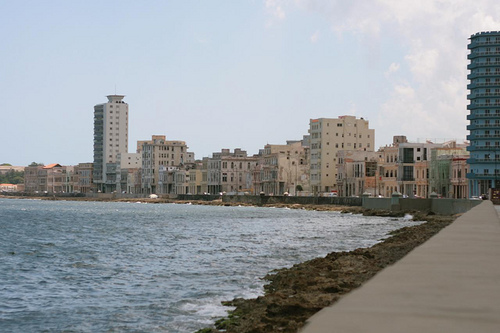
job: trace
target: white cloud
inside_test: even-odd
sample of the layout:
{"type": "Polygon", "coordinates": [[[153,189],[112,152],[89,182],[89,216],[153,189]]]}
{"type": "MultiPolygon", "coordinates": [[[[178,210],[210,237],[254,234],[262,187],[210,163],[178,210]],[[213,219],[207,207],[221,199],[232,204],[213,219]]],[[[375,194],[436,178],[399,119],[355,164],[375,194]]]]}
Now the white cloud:
{"type": "Polygon", "coordinates": [[[317,31],[312,35],[311,34],[310,40],[312,43],[316,43],[319,39],[320,37],[320,33],[321,32],[317,31]]]}
{"type": "MultiPolygon", "coordinates": [[[[411,1],[389,0],[355,1],[332,0],[327,2],[319,0],[295,0],[296,8],[320,15],[331,23],[331,28],[340,39],[346,34],[358,36],[360,42],[370,51],[382,36],[390,36],[394,44],[406,54],[399,59],[394,59],[388,70],[380,73],[387,79],[386,84],[391,86],[392,94],[384,101],[377,106],[379,118],[374,124],[379,133],[383,132],[387,136],[381,144],[386,144],[391,135],[402,134],[414,139],[422,137],[449,138],[465,139],[467,122],[466,118],[467,70],[467,45],[469,36],[480,31],[500,30],[500,3],[496,0],[431,0],[411,1]]],[[[361,115],[364,110],[358,110],[361,115]]]]}
{"type": "Polygon", "coordinates": [[[272,19],[272,21],[268,21],[268,26],[272,25],[273,21],[281,21],[285,19],[286,15],[280,0],[265,0],[264,3],[267,12],[271,15],[272,19]]]}
{"type": "Polygon", "coordinates": [[[400,68],[400,64],[398,63],[391,63],[391,64],[386,72],[384,73],[386,77],[388,77],[392,74],[398,72],[400,68]]]}

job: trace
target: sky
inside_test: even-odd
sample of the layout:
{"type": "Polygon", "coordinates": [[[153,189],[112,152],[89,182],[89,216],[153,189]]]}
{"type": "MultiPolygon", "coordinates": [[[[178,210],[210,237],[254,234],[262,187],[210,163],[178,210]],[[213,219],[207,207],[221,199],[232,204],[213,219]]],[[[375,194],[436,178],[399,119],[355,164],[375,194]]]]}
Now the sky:
{"type": "Polygon", "coordinates": [[[460,143],[466,139],[468,38],[478,31],[500,31],[500,2],[496,0],[430,0],[412,1],[390,0],[243,0],[115,1],[101,0],[49,1],[0,0],[0,162],[22,166],[32,163],[72,165],[93,161],[93,106],[107,101],[106,95],[121,94],[129,105],[129,152],[135,152],[136,141],[150,139],[152,135],[166,135],[168,140],[184,140],[198,160],[226,148],[241,148],[253,155],[267,144],[283,144],[288,140],[297,140],[308,134],[310,119],[352,115],[366,119],[375,131],[375,147],[391,144],[393,135],[406,135],[410,141],[457,139],[460,143]]]}

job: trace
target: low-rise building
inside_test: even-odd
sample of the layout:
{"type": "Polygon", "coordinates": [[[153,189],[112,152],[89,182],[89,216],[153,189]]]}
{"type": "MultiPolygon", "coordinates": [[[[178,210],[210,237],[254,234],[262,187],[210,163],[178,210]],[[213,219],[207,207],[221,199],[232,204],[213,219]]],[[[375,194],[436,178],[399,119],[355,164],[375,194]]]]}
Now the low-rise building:
{"type": "Polygon", "coordinates": [[[32,193],[60,193],[64,192],[66,188],[65,185],[67,181],[66,176],[66,167],[64,167],[59,164],[54,163],[46,166],[29,166],[25,168],[25,191],[32,193]]]}
{"type": "Polygon", "coordinates": [[[337,181],[338,195],[347,197],[354,196],[360,196],[366,193],[370,194],[372,196],[378,196],[380,193],[380,187],[377,181],[379,177],[378,169],[378,165],[381,159],[381,154],[378,152],[374,152],[358,150],[342,150],[337,152],[337,168],[338,176],[337,181]]]}
{"type": "Polygon", "coordinates": [[[246,151],[236,148],[233,153],[228,149],[222,149],[221,152],[213,153],[212,157],[207,160],[207,178],[208,192],[213,194],[222,193],[234,194],[237,193],[254,193],[253,187],[252,174],[255,167],[259,161],[258,155],[248,156],[246,151]]]}
{"type": "Polygon", "coordinates": [[[278,145],[270,144],[266,145],[259,155],[259,162],[253,173],[254,177],[254,194],[263,193],[267,195],[296,195],[300,192],[309,192],[309,147],[303,145],[303,141],[290,141],[285,145],[278,145]]]}
{"type": "Polygon", "coordinates": [[[76,192],[85,193],[97,192],[97,187],[93,183],[92,179],[93,171],[93,163],[79,163],[75,169],[76,179],[75,190],[76,192]]]}
{"type": "Polygon", "coordinates": [[[445,143],[442,147],[431,149],[430,176],[429,181],[430,191],[435,193],[442,197],[449,198],[466,198],[468,191],[468,183],[466,180],[467,166],[466,161],[470,155],[465,144],[459,145],[454,141],[445,143]]]}

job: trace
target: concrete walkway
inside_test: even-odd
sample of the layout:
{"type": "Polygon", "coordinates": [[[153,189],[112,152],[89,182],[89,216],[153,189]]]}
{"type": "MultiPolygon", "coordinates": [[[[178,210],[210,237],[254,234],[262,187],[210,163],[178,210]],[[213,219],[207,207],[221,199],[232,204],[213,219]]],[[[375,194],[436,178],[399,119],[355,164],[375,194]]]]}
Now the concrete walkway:
{"type": "Polygon", "coordinates": [[[363,286],[347,295],[334,305],[322,310],[312,317],[301,332],[306,333],[339,332],[379,332],[383,333],[462,332],[500,332],[500,220],[496,209],[490,201],[485,201],[459,218],[428,241],[415,249],[394,265],[383,270],[363,286]]]}

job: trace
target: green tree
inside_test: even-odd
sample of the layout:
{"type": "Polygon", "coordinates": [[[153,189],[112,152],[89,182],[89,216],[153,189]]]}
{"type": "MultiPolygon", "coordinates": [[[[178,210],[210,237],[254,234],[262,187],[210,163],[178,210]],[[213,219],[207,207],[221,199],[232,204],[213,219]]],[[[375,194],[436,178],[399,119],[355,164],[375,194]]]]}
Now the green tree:
{"type": "Polygon", "coordinates": [[[24,171],[20,171],[10,170],[8,172],[4,174],[0,174],[0,183],[16,184],[20,184],[24,183],[24,171]]]}
{"type": "Polygon", "coordinates": [[[44,166],[44,164],[43,163],[39,163],[33,162],[28,166],[32,167],[37,166],[44,166]]]}

